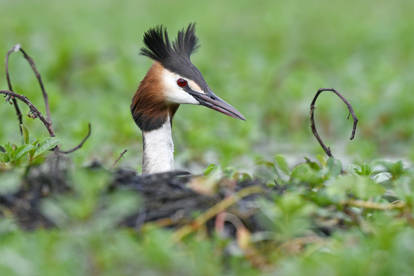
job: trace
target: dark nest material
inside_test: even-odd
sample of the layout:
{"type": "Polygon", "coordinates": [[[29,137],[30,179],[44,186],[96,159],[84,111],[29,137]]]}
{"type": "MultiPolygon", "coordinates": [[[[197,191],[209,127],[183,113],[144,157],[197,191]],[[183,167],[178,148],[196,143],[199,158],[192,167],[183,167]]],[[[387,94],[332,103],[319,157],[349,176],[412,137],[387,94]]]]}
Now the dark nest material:
{"type": "Polygon", "coordinates": [[[128,217],[122,223],[130,227],[139,228],[144,224],[148,222],[153,222],[158,225],[170,227],[182,226],[193,222],[197,213],[200,216],[206,215],[203,220],[208,226],[212,226],[213,220],[218,214],[224,212],[232,214],[242,221],[247,228],[252,231],[259,231],[261,228],[255,215],[257,207],[256,200],[258,197],[269,196],[277,192],[276,188],[273,189],[267,188],[258,180],[247,180],[236,182],[235,180],[225,179],[219,180],[213,192],[198,191],[197,185],[203,185],[202,181],[199,176],[193,176],[186,172],[176,171],[144,176],[137,175],[134,171],[121,169],[116,172],[114,180],[110,187],[111,191],[118,189],[126,189],[136,191],[143,200],[143,204],[138,213],[128,217]],[[192,184],[200,182],[199,184],[192,184]]]}
{"type": "MultiPolygon", "coordinates": [[[[264,186],[257,180],[247,180],[238,182],[228,179],[223,179],[218,182],[213,192],[197,191],[203,184],[204,180],[200,180],[200,176],[193,176],[186,172],[176,171],[144,176],[139,175],[134,170],[119,169],[113,173],[113,178],[106,191],[102,195],[102,199],[116,191],[123,190],[134,192],[142,199],[138,213],[120,219],[122,228],[123,226],[140,229],[143,224],[152,223],[160,226],[177,228],[192,223],[197,224],[197,219],[204,216],[204,220],[198,222],[200,227],[205,224],[211,230],[214,225],[214,220],[219,214],[224,212],[238,218],[246,228],[252,231],[258,231],[262,229],[256,216],[256,199],[263,196],[266,189],[266,197],[277,192],[276,188],[272,190],[264,186]]],[[[20,227],[27,230],[38,228],[56,227],[53,222],[43,215],[41,207],[42,201],[47,198],[53,198],[61,195],[76,196],[68,179],[68,171],[69,163],[68,159],[59,155],[52,154],[48,161],[40,166],[30,168],[18,191],[8,194],[0,195],[0,215],[13,217],[20,227]]],[[[230,223],[226,223],[225,230],[234,233],[237,229],[230,223]]],[[[88,169],[97,170],[96,166],[88,169]]]]}
{"type": "Polygon", "coordinates": [[[67,166],[68,160],[63,155],[52,155],[42,166],[30,168],[23,179],[19,188],[16,192],[0,195],[0,212],[1,216],[11,215],[22,229],[30,230],[41,227],[51,227],[55,224],[44,216],[41,210],[41,206],[42,200],[48,197],[52,197],[70,191],[70,188],[67,179],[67,166]]]}

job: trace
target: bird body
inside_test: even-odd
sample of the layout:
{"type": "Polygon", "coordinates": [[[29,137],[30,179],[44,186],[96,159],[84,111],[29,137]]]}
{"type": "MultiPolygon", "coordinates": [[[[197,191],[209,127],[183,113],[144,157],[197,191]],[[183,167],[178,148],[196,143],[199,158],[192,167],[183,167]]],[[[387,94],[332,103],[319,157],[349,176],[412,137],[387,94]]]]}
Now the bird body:
{"type": "Polygon", "coordinates": [[[147,47],[141,49],[141,54],[154,60],[153,64],[140,84],[132,100],[131,111],[134,120],[143,133],[143,174],[151,174],[174,170],[174,147],[172,137],[172,120],[180,104],[202,105],[220,112],[232,117],[245,120],[242,114],[233,107],[214,94],[205,81],[201,73],[192,63],[190,59],[191,54],[198,48],[198,40],[195,34],[195,24],[190,24],[186,29],[179,32],[175,41],[170,43],[167,31],[161,26],[148,30],[144,36],[144,43],[147,47]]]}

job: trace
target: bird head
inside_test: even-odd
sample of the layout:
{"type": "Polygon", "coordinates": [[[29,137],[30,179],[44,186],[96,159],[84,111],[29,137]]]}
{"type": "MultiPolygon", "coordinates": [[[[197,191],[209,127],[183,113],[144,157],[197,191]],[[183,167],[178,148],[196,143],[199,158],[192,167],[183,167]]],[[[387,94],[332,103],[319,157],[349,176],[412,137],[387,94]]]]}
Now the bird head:
{"type": "Polygon", "coordinates": [[[154,60],[154,63],[140,84],[138,89],[133,98],[131,106],[131,111],[136,123],[143,131],[147,131],[159,128],[165,121],[168,116],[172,117],[180,104],[186,104],[201,105],[212,109],[234,118],[245,120],[244,116],[232,106],[214,94],[204,79],[201,73],[192,62],[190,58],[192,54],[198,47],[198,39],[195,34],[195,24],[190,24],[187,28],[179,31],[177,37],[174,42],[170,42],[168,34],[166,30],[162,25],[148,30],[144,35],[143,41],[146,47],[142,48],[140,53],[154,60]]]}

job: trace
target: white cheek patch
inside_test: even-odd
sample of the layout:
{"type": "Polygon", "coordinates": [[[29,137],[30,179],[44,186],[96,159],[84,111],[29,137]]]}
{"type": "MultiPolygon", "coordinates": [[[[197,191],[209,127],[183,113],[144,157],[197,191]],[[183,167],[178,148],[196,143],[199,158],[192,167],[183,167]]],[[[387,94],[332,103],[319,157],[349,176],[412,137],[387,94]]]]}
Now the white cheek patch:
{"type": "MultiPolygon", "coordinates": [[[[179,75],[173,73],[168,70],[164,69],[162,75],[162,79],[164,87],[164,93],[166,100],[167,101],[172,103],[185,104],[193,104],[198,105],[199,103],[195,98],[186,92],[180,87],[177,84],[177,79],[181,78],[180,77],[179,75]]],[[[189,83],[191,82],[190,80],[189,83]]]]}

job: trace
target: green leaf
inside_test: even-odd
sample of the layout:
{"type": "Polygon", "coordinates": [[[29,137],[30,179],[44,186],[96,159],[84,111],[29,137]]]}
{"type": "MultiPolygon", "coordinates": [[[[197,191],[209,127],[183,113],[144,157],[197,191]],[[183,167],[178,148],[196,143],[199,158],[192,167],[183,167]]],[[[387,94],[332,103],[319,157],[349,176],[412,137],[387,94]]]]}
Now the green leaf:
{"type": "Polygon", "coordinates": [[[327,165],[329,169],[331,175],[333,176],[337,176],[341,174],[342,170],[342,164],[338,159],[330,158],[329,158],[327,162],[327,165]]]}
{"type": "Polygon", "coordinates": [[[207,176],[209,175],[219,167],[215,164],[210,164],[204,171],[204,175],[207,176]]]}
{"type": "Polygon", "coordinates": [[[4,163],[7,162],[8,162],[9,158],[8,160],[8,155],[2,152],[0,152],[0,162],[4,163]]]}
{"type": "Polygon", "coordinates": [[[315,170],[319,171],[321,168],[318,163],[317,163],[313,161],[307,157],[305,157],[306,163],[314,170],[315,170]]]}
{"type": "Polygon", "coordinates": [[[52,149],[58,145],[58,139],[55,137],[48,137],[39,143],[34,153],[33,159],[39,156],[47,151],[52,149]]]}
{"type": "Polygon", "coordinates": [[[404,166],[401,160],[396,162],[383,162],[383,164],[391,174],[394,180],[398,178],[404,174],[404,166]]]}
{"type": "Polygon", "coordinates": [[[316,171],[311,168],[308,163],[304,163],[296,166],[292,171],[291,176],[291,180],[296,180],[296,182],[302,182],[309,183],[313,185],[319,184],[323,182],[324,179],[322,174],[321,171],[316,171]]]}
{"type": "Polygon", "coordinates": [[[25,144],[29,144],[30,139],[30,135],[29,131],[26,126],[25,127],[22,123],[21,127],[22,127],[23,136],[23,140],[25,144]]]}
{"type": "Polygon", "coordinates": [[[6,150],[3,146],[0,146],[0,162],[7,162],[9,161],[9,157],[6,150]]]}
{"type": "Polygon", "coordinates": [[[360,165],[356,168],[354,170],[358,175],[365,176],[370,176],[372,174],[373,170],[369,164],[364,163],[360,165]]]}
{"type": "Polygon", "coordinates": [[[290,172],[289,167],[286,160],[284,156],[278,154],[274,157],[275,161],[278,166],[284,173],[289,175],[290,172]]]}
{"type": "Polygon", "coordinates": [[[17,161],[22,158],[22,157],[33,149],[36,148],[31,144],[26,144],[21,146],[16,150],[15,157],[15,161],[17,161]]]}
{"type": "Polygon", "coordinates": [[[329,196],[334,198],[338,200],[343,200],[350,196],[354,196],[360,199],[366,200],[370,198],[383,195],[385,191],[384,187],[374,181],[370,178],[366,176],[352,175],[347,175],[343,176],[340,176],[334,180],[327,183],[327,187],[326,191],[329,196]]]}
{"type": "Polygon", "coordinates": [[[234,180],[239,181],[248,181],[252,180],[251,174],[250,176],[248,173],[244,172],[235,172],[232,177],[234,180]]]}
{"type": "Polygon", "coordinates": [[[300,235],[304,234],[311,224],[312,213],[314,213],[316,209],[316,205],[303,199],[300,194],[292,193],[286,193],[283,197],[279,197],[273,202],[263,200],[259,202],[260,210],[263,215],[263,223],[268,224],[268,228],[276,232],[278,237],[284,240],[300,235]]]}
{"type": "Polygon", "coordinates": [[[326,167],[327,165],[327,163],[325,155],[319,154],[316,156],[317,161],[318,160],[322,167],[326,167]]]}
{"type": "Polygon", "coordinates": [[[223,171],[223,175],[229,178],[232,178],[232,176],[236,171],[236,169],[232,167],[229,166],[229,167],[224,168],[223,171]]]}

